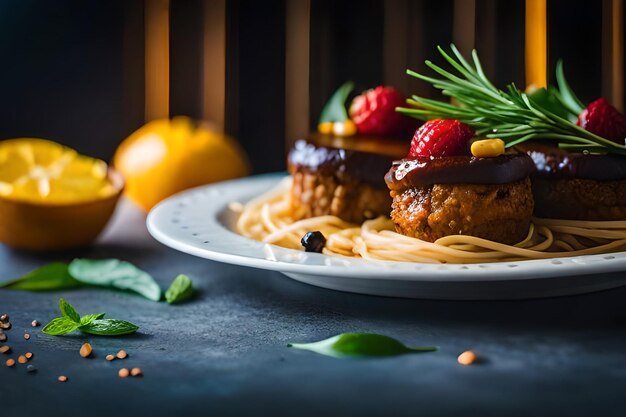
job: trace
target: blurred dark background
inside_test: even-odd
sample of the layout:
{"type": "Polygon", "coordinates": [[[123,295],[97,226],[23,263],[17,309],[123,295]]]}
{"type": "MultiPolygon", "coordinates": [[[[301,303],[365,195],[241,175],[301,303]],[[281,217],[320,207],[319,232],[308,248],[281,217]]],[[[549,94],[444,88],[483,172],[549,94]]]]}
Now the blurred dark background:
{"type": "MultiPolygon", "coordinates": [[[[76,148],[81,152],[109,160],[119,142],[146,121],[157,116],[185,114],[199,119],[211,119],[237,138],[250,154],[256,173],[284,169],[284,155],[291,141],[315,126],[321,107],[337,86],[351,78],[361,90],[384,83],[393,85],[407,93],[434,95],[432,89],[403,75],[406,67],[424,72],[424,59],[438,60],[435,46],[456,42],[464,52],[476,46],[489,74],[499,87],[511,81],[524,87],[524,0],[359,0],[281,0],[265,1],[243,0],[0,0],[0,139],[31,136],[48,138],[76,148]],[[155,47],[167,49],[169,59],[166,91],[154,91],[149,77],[160,77],[147,50],[155,47]],[[166,39],[151,39],[155,27],[165,30],[166,39]],[[154,10],[166,11],[166,18],[154,18],[154,10]],[[152,103],[155,94],[162,103],[152,103]]],[[[569,81],[585,103],[606,94],[623,110],[623,91],[616,96],[614,84],[606,80],[615,55],[608,42],[607,22],[615,22],[616,9],[621,26],[622,70],[624,9],[622,0],[584,1],[548,0],[548,73],[552,74],[557,57],[564,58],[569,81]]]]}

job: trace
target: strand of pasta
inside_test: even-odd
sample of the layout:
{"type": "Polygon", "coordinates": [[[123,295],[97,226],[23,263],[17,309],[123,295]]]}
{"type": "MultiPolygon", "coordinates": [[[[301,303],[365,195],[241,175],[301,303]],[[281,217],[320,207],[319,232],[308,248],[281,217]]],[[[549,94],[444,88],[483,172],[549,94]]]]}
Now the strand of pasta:
{"type": "Polygon", "coordinates": [[[462,235],[445,236],[434,242],[428,242],[396,233],[392,220],[382,217],[366,221],[360,226],[349,223],[335,216],[328,215],[293,221],[290,216],[290,180],[284,180],[277,187],[245,204],[236,225],[238,233],[258,240],[294,249],[301,249],[300,240],[307,231],[320,230],[328,240],[322,253],[329,255],[356,256],[367,259],[408,262],[443,263],[477,263],[532,259],[543,259],[604,253],[626,249],[626,221],[578,221],[534,218],[526,238],[515,245],[508,245],[472,236],[462,235]]]}

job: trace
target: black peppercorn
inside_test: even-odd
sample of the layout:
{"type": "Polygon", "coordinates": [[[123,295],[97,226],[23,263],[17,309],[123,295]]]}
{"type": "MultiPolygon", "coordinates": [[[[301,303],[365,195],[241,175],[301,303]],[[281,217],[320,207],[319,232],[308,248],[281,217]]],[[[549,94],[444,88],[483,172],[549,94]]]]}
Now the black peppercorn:
{"type": "Polygon", "coordinates": [[[326,239],[323,234],[319,231],[314,231],[312,232],[308,232],[302,237],[301,242],[302,246],[304,247],[306,252],[312,252],[321,253],[326,243],[326,239]]]}

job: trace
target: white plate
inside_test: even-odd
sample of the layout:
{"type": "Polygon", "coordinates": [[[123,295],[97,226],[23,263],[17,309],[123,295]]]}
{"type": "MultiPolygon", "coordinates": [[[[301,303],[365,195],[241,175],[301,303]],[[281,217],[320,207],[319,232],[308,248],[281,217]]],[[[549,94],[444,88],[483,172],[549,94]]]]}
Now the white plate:
{"type": "Polygon", "coordinates": [[[183,252],[216,261],[281,272],[296,280],[325,288],[365,294],[428,299],[512,299],[557,296],[585,293],[626,285],[626,252],[556,259],[464,265],[460,264],[430,264],[378,261],[344,257],[334,257],[283,248],[249,239],[231,230],[237,215],[227,207],[233,201],[244,203],[274,186],[283,178],[285,174],[270,174],[230,181],[188,190],[163,201],[150,212],[147,221],[148,229],[154,238],[166,245],[183,252]]]}

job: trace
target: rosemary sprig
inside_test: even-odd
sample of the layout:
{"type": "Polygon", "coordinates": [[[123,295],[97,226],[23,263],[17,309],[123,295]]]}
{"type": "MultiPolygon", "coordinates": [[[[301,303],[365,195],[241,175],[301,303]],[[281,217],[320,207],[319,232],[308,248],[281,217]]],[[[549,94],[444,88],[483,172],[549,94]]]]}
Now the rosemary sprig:
{"type": "Polygon", "coordinates": [[[433,78],[407,69],[407,74],[429,83],[441,91],[443,95],[456,99],[461,104],[457,106],[445,102],[414,96],[406,101],[416,108],[397,108],[399,112],[421,120],[440,119],[457,119],[472,126],[479,136],[503,139],[508,147],[531,139],[554,140],[560,147],[580,152],[609,153],[626,155],[626,147],[596,135],[576,125],[564,115],[577,116],[584,108],[565,80],[562,63],[557,63],[557,80],[559,89],[552,87],[545,91],[543,100],[521,91],[512,83],[507,86],[505,91],[496,88],[485,75],[476,50],[472,51],[472,66],[452,43],[451,54],[438,47],[440,53],[456,72],[446,70],[426,60],[426,65],[443,78],[433,78]],[[549,106],[546,95],[554,97],[549,106]]]}

